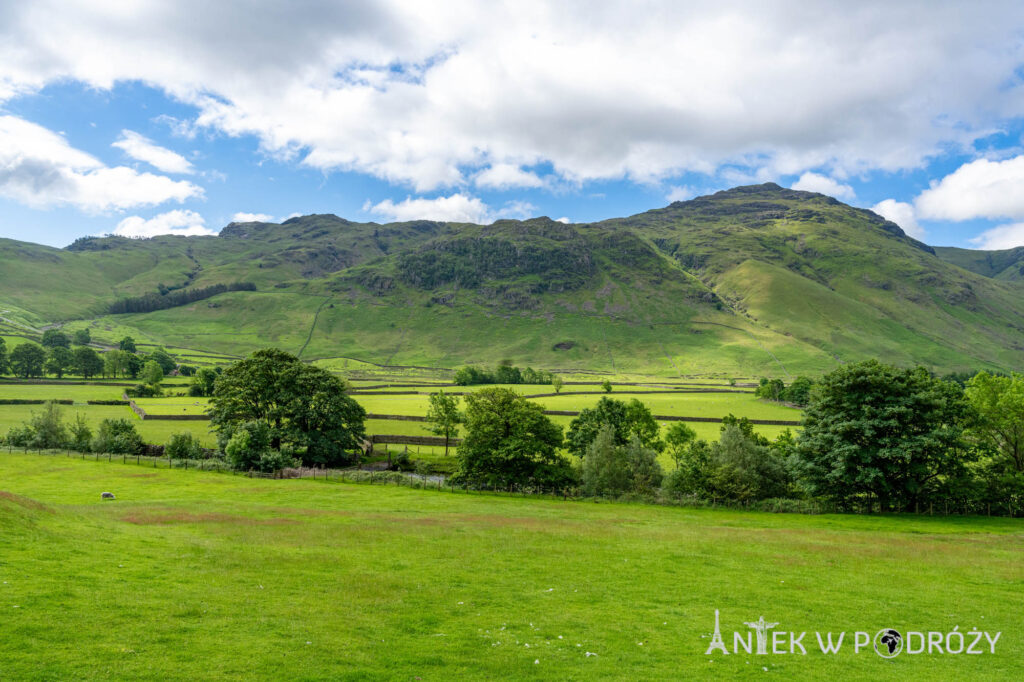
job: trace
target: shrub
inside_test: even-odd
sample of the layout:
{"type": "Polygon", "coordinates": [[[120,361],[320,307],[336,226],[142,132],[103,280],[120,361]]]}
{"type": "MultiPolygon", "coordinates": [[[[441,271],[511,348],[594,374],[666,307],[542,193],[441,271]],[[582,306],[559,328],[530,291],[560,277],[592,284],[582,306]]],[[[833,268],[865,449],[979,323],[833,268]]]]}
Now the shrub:
{"type": "Polygon", "coordinates": [[[33,413],[29,423],[32,434],[29,446],[41,449],[54,449],[66,447],[69,441],[68,429],[63,422],[63,418],[60,408],[53,402],[48,402],[41,413],[33,413]]]}
{"type": "Polygon", "coordinates": [[[261,421],[249,421],[241,424],[233,431],[224,448],[226,458],[236,470],[252,470],[269,473],[285,468],[298,466],[299,462],[291,448],[286,446],[279,451],[271,448],[271,432],[268,425],[261,421]]]}
{"type": "Polygon", "coordinates": [[[140,383],[133,387],[126,389],[125,393],[131,398],[144,398],[161,396],[163,392],[159,385],[140,383]]]}
{"type": "Polygon", "coordinates": [[[76,415],[75,422],[71,424],[69,429],[70,433],[70,441],[69,446],[73,449],[80,452],[90,452],[93,435],[92,430],[81,413],[76,415]]]}
{"type": "Polygon", "coordinates": [[[644,446],[637,435],[633,435],[626,446],[617,446],[615,430],[610,424],[603,424],[583,459],[582,472],[583,490],[590,495],[619,496],[625,494],[651,495],[661,486],[663,475],[655,450],[644,446]]]}
{"type": "Polygon", "coordinates": [[[773,453],[771,449],[748,437],[739,426],[731,425],[723,430],[720,441],[711,446],[705,488],[708,495],[712,497],[741,501],[762,499],[774,497],[784,497],[788,491],[789,475],[784,462],[773,453]]]}
{"type": "Polygon", "coordinates": [[[203,457],[203,450],[197,438],[190,432],[172,434],[171,438],[165,446],[164,453],[170,459],[199,459],[203,457]]]}
{"type": "Polygon", "coordinates": [[[101,423],[91,448],[96,452],[102,452],[120,454],[136,454],[141,452],[145,446],[133,423],[127,419],[104,419],[101,423]]]}
{"type": "Polygon", "coordinates": [[[21,426],[11,427],[8,432],[5,438],[5,443],[12,446],[21,447],[29,447],[33,436],[33,431],[26,423],[21,426]]]}

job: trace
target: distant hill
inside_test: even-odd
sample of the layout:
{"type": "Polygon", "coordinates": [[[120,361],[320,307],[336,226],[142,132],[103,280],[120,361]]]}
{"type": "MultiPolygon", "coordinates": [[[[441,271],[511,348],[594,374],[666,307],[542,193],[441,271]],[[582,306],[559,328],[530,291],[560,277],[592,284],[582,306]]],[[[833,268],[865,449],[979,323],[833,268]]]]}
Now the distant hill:
{"type": "Polygon", "coordinates": [[[1024,284],[1020,283],[1023,251],[985,252],[930,247],[909,237],[894,223],[826,196],[768,185],[740,187],[628,217],[586,224],[564,224],[545,217],[486,225],[416,221],[390,224],[356,223],[331,215],[300,216],[281,223],[231,223],[216,237],[83,238],[64,250],[0,239],[0,316],[32,326],[64,322],[70,329],[88,325],[100,339],[131,333],[143,341],[212,352],[241,354],[270,343],[313,358],[335,358],[380,364],[446,367],[505,359],[554,370],[673,375],[791,375],[824,371],[846,361],[877,357],[903,364],[921,362],[938,371],[990,368],[1024,370],[1024,284]],[[153,312],[110,315],[112,303],[129,298],[146,302],[142,308],[119,304],[115,309],[143,309],[153,312]],[[186,304],[161,310],[160,295],[186,304]]]}
{"type": "Polygon", "coordinates": [[[964,249],[953,247],[936,247],[935,252],[943,260],[986,277],[1010,281],[1024,281],[1024,247],[1017,247],[1012,249],[989,251],[964,249]]]}

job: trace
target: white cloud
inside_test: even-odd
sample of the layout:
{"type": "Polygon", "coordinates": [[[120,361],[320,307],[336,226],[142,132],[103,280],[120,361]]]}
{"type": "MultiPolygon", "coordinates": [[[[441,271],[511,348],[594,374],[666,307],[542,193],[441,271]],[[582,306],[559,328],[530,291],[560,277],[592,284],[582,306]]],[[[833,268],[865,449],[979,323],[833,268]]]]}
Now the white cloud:
{"type": "Polygon", "coordinates": [[[138,172],[125,166],[108,167],[92,156],[71,146],[65,138],[43,127],[14,116],[0,116],[0,194],[36,209],[67,204],[92,213],[155,205],[168,201],[180,201],[204,195],[201,187],[185,181],[174,181],[164,176],[138,172]]]}
{"type": "Polygon", "coordinates": [[[236,212],[232,218],[232,222],[237,222],[241,223],[246,222],[272,222],[274,218],[272,215],[260,213],[236,212]]]}
{"type": "Polygon", "coordinates": [[[805,172],[800,177],[792,186],[792,189],[821,193],[840,199],[851,200],[855,198],[855,193],[851,185],[843,184],[827,176],[812,172],[805,172]]]}
{"type": "Polygon", "coordinates": [[[994,227],[969,240],[976,248],[986,250],[1001,250],[1024,246],[1024,223],[1013,223],[994,227]]]}
{"type": "Polygon", "coordinates": [[[120,138],[111,145],[122,150],[132,158],[147,163],[161,171],[168,173],[183,174],[190,174],[194,172],[192,164],[181,155],[173,151],[155,144],[148,138],[136,132],[129,130],[122,130],[120,138]]]}
{"type": "Polygon", "coordinates": [[[918,212],[924,218],[959,221],[981,218],[1024,218],[1024,155],[1001,161],[978,160],[964,164],[955,171],[938,181],[933,181],[930,188],[922,192],[915,201],[918,212]]]}
{"type": "Polygon", "coordinates": [[[534,173],[522,170],[519,166],[512,164],[495,164],[480,172],[475,176],[474,181],[478,187],[491,189],[532,188],[542,187],[545,182],[534,173]]]}
{"type": "Polygon", "coordinates": [[[890,199],[886,199],[874,205],[871,209],[879,215],[899,225],[908,235],[917,239],[924,239],[925,231],[917,222],[914,208],[911,204],[890,199]]]}
{"type": "Polygon", "coordinates": [[[350,169],[410,185],[418,192],[465,185],[480,168],[551,166],[555,182],[572,182],[623,177],[649,183],[685,171],[708,173],[727,166],[780,176],[816,169],[837,178],[867,170],[913,169],[948,148],[964,148],[1004,120],[1019,115],[1022,85],[1014,70],[1024,61],[1024,10],[1014,0],[993,1],[967,13],[961,3],[867,1],[810,10],[799,0],[739,3],[655,1],[640,12],[626,2],[427,3],[401,0],[361,3],[309,0],[300,13],[281,3],[140,0],[127,5],[37,0],[6,4],[0,14],[0,101],[69,78],[101,89],[132,79],[159,87],[200,111],[183,133],[199,127],[230,135],[253,134],[266,153],[323,170],[350,169]]]}
{"type": "Polygon", "coordinates": [[[536,207],[528,202],[522,201],[510,201],[499,209],[495,210],[478,198],[460,193],[431,199],[407,197],[404,201],[396,203],[388,199],[373,205],[368,201],[363,205],[363,210],[389,221],[409,221],[422,219],[453,222],[466,222],[480,224],[489,224],[500,218],[525,219],[534,214],[536,207]]]}
{"type": "Polygon", "coordinates": [[[697,195],[696,190],[689,186],[670,186],[666,194],[665,199],[670,202],[685,201],[690,199],[697,195]]]}
{"type": "Polygon", "coordinates": [[[490,208],[478,198],[457,193],[450,196],[432,199],[418,198],[409,198],[397,203],[388,199],[371,206],[365,205],[363,209],[388,221],[407,221],[423,219],[441,221],[479,223],[490,222],[490,208]]]}
{"type": "Polygon", "coordinates": [[[564,217],[557,218],[556,221],[565,224],[571,224],[571,220],[567,217],[563,216],[564,217]]]}
{"type": "Polygon", "coordinates": [[[201,215],[191,210],[174,210],[145,219],[139,216],[130,216],[120,221],[112,234],[121,236],[146,238],[165,234],[191,236],[206,235],[213,235],[217,233],[207,228],[201,215]]]}

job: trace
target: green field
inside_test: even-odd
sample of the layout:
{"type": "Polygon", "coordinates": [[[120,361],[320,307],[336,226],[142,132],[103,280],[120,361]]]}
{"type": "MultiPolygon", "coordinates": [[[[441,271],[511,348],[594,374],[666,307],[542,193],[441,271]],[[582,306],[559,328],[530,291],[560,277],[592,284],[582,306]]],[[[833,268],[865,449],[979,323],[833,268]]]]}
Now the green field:
{"type": "Polygon", "coordinates": [[[977,518],[806,516],[529,499],[304,480],[278,481],[32,455],[0,454],[0,611],[3,615],[0,664],[4,679],[438,679],[693,679],[762,677],[767,672],[785,679],[1021,679],[1024,596],[1024,528],[1018,520],[977,518]],[[908,655],[886,662],[869,649],[826,656],[808,642],[808,655],[705,655],[717,608],[726,636],[762,615],[787,631],[876,631],[883,627],[924,631],[1001,631],[995,655],[908,655]],[[101,491],[113,491],[119,499],[101,503],[101,491]]]}
{"type": "MultiPolygon", "coordinates": [[[[89,399],[119,399],[123,391],[121,387],[97,385],[44,385],[1,383],[0,398],[45,399],[73,399],[76,405],[62,407],[65,419],[70,422],[80,413],[95,429],[104,418],[127,418],[132,420],[147,443],[166,444],[173,433],[186,432],[194,434],[205,447],[215,447],[216,440],[207,421],[140,420],[127,406],[97,406],[84,404],[89,399]]],[[[719,418],[729,414],[756,419],[799,420],[799,410],[760,400],[750,393],[702,393],[656,394],[628,392],[650,390],[646,388],[619,387],[609,397],[626,400],[636,397],[649,406],[654,414],[719,418]]],[[[356,400],[371,414],[385,414],[422,416],[426,414],[430,389],[393,387],[389,392],[417,390],[417,395],[355,395],[356,400]]],[[[207,411],[209,399],[184,396],[136,399],[136,403],[150,415],[199,415],[207,411]]],[[[534,398],[549,410],[579,410],[593,405],[603,396],[592,394],[571,394],[573,390],[593,390],[588,387],[569,387],[562,395],[534,398]]],[[[425,422],[371,419],[366,422],[366,434],[432,436],[425,422]]],[[[5,434],[9,428],[20,425],[41,409],[42,405],[0,405],[0,434],[5,434]]],[[[444,459],[444,447],[411,446],[409,450],[414,460],[421,459],[436,465],[443,471],[449,471],[453,465],[452,458],[444,459]]],[[[718,440],[721,426],[717,423],[688,422],[700,438],[710,441],[718,440]]],[[[754,429],[772,440],[788,427],[757,424],[754,429]]],[[[526,395],[549,392],[550,387],[531,385],[506,386],[526,395]]],[[[567,432],[573,417],[554,415],[550,418],[567,432]]],[[[451,392],[480,390],[486,386],[446,387],[451,392]]],[[[660,463],[667,469],[673,466],[668,455],[663,453],[660,463]]],[[[169,393],[182,392],[183,386],[168,386],[169,393]]],[[[400,444],[385,447],[395,453],[404,449],[400,444]]],[[[671,422],[663,422],[663,429],[667,429],[671,422]]]]}

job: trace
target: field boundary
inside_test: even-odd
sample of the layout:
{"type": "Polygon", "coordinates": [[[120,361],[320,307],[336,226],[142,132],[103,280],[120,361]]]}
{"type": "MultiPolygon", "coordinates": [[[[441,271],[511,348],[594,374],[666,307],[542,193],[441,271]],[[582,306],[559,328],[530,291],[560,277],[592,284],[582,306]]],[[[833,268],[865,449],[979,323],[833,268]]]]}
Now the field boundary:
{"type": "MultiPolygon", "coordinates": [[[[723,423],[725,418],[666,415],[652,415],[656,421],[671,421],[713,423],[723,423]]],[[[426,417],[414,415],[397,415],[368,413],[365,418],[371,420],[426,422],[426,417]]],[[[747,419],[749,423],[756,425],[795,426],[801,426],[803,422],[796,420],[747,419]]],[[[559,410],[544,410],[543,414],[551,416],[579,416],[581,411],[559,410]]]]}

